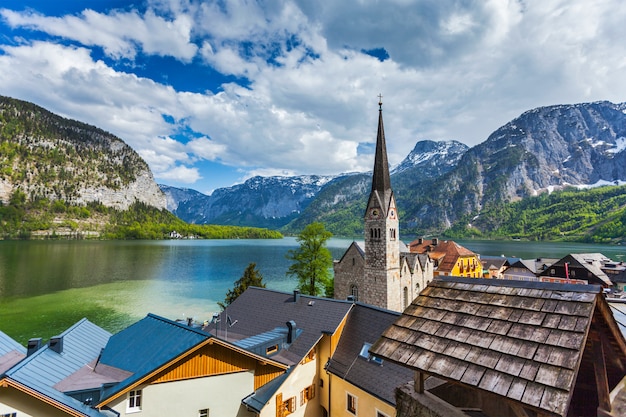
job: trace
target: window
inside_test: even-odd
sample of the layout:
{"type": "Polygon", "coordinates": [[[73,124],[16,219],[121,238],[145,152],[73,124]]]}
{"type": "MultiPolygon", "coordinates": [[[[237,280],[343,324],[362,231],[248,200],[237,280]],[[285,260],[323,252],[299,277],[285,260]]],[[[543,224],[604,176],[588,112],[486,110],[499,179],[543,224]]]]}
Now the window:
{"type": "Polygon", "coordinates": [[[389,417],[388,415],[384,413],[379,410],[376,410],[376,417],[389,417]]]}
{"type": "Polygon", "coordinates": [[[405,309],[407,308],[408,304],[408,288],[405,286],[403,289],[403,305],[405,309]]]}
{"type": "Polygon", "coordinates": [[[358,301],[358,287],[356,285],[352,285],[350,289],[351,294],[354,298],[355,301],[358,301]]]}
{"type": "Polygon", "coordinates": [[[296,397],[291,397],[282,403],[282,416],[285,416],[295,412],[296,408],[296,397]]]}
{"type": "Polygon", "coordinates": [[[199,409],[198,416],[201,417],[209,417],[209,409],[201,409],[200,411],[199,409]]]}
{"type": "Polygon", "coordinates": [[[301,362],[301,364],[305,364],[309,362],[314,360],[316,355],[315,353],[315,349],[312,349],[305,357],[301,362]]]}
{"type": "Polygon", "coordinates": [[[128,403],[127,412],[136,412],[141,411],[142,401],[142,390],[133,390],[128,393],[128,403]]]}
{"type": "Polygon", "coordinates": [[[17,413],[15,412],[11,413],[8,413],[0,415],[0,417],[16,417],[17,415],[17,413]]]}
{"type": "Polygon", "coordinates": [[[311,386],[305,388],[300,394],[300,404],[301,406],[305,404],[307,402],[315,397],[315,385],[311,385],[311,386]]]}
{"type": "Polygon", "coordinates": [[[266,355],[269,355],[274,353],[278,351],[278,345],[274,345],[266,348],[266,355]]]}
{"type": "Polygon", "coordinates": [[[347,411],[355,415],[357,414],[357,397],[354,396],[349,393],[347,393],[347,402],[346,407],[347,411]]]}

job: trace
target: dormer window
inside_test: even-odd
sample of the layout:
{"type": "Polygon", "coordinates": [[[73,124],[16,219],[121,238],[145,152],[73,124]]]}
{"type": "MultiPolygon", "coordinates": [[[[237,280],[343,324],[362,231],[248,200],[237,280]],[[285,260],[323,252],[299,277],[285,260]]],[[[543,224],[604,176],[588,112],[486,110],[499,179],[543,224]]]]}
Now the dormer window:
{"type": "Polygon", "coordinates": [[[376,363],[380,365],[382,365],[383,361],[382,359],[376,356],[369,353],[369,349],[371,348],[372,344],[367,342],[365,342],[362,347],[361,352],[360,350],[359,356],[363,358],[376,363]]]}

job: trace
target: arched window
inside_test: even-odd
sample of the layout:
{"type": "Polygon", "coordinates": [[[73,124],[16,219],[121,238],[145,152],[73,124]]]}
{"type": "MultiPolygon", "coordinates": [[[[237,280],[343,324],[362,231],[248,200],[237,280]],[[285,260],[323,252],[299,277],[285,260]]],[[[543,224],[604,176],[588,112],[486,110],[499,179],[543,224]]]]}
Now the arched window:
{"type": "Polygon", "coordinates": [[[403,289],[403,308],[406,309],[408,305],[408,297],[409,299],[408,292],[408,288],[405,286],[403,289]]]}
{"type": "Polygon", "coordinates": [[[358,288],[356,285],[352,285],[350,289],[350,292],[352,296],[353,296],[355,301],[358,301],[358,288]]]}

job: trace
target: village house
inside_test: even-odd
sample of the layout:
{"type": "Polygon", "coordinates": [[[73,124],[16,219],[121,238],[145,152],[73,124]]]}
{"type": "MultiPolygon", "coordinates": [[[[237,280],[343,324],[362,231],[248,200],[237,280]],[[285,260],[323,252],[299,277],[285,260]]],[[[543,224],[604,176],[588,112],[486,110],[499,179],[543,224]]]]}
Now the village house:
{"type": "Polygon", "coordinates": [[[550,282],[571,282],[600,285],[605,288],[611,288],[613,284],[602,268],[603,263],[601,259],[604,258],[601,254],[569,254],[559,260],[551,265],[542,272],[538,274],[540,280],[550,282]]]}
{"type": "Polygon", "coordinates": [[[257,353],[289,367],[287,372],[244,398],[242,402],[248,410],[261,417],[352,415],[380,417],[395,417],[395,387],[412,379],[412,372],[396,364],[384,362],[369,354],[368,350],[382,332],[399,317],[399,313],[356,302],[303,295],[296,291],[292,294],[255,287],[250,287],[204,328],[218,338],[227,338],[229,343],[257,353]]]}
{"type": "Polygon", "coordinates": [[[357,300],[364,303],[399,312],[406,308],[433,277],[433,265],[428,257],[414,256],[400,239],[399,220],[395,197],[391,185],[382,114],[382,101],[379,101],[379,114],[374,165],[371,190],[364,216],[364,244],[353,242],[340,259],[334,263],[334,298],[357,300]]]}
{"type": "Polygon", "coordinates": [[[412,380],[412,370],[391,362],[387,362],[369,353],[369,349],[383,331],[399,318],[399,313],[367,305],[356,303],[351,311],[333,355],[327,362],[325,370],[328,375],[328,415],[335,416],[347,415],[381,417],[395,417],[395,388],[412,380]]]}
{"type": "Polygon", "coordinates": [[[612,416],[625,415],[626,363],[626,343],[599,286],[536,282],[438,277],[424,290],[370,349],[370,354],[415,370],[414,381],[397,389],[397,416],[475,416],[498,417],[541,416],[612,416]]]}
{"type": "MultiPolygon", "coordinates": [[[[116,414],[107,410],[99,410],[57,389],[56,385],[88,363],[96,359],[111,335],[106,331],[85,319],[82,319],[60,335],[54,337],[45,345],[41,346],[41,339],[30,339],[26,353],[26,357],[0,375],[0,415],[14,417],[30,416],[35,417],[43,416],[50,417],[64,416],[87,417],[115,417],[116,414]]],[[[22,350],[16,349],[22,354],[22,350]]]]}
{"type": "Polygon", "coordinates": [[[0,416],[73,416],[106,417],[136,415],[156,417],[166,415],[205,417],[210,415],[255,416],[241,401],[263,386],[285,374],[288,366],[214,337],[190,323],[176,322],[151,314],[113,336],[84,319],[43,347],[33,345],[28,357],[9,369],[0,379],[0,416]]]}
{"type": "Polygon", "coordinates": [[[409,249],[411,253],[423,254],[427,255],[433,262],[434,276],[454,276],[480,278],[484,275],[479,255],[475,253],[451,240],[441,240],[437,238],[429,239],[418,238],[409,244],[409,249]]]}
{"type": "Polygon", "coordinates": [[[510,266],[508,258],[502,256],[498,257],[494,256],[480,256],[480,260],[482,269],[482,278],[499,279],[503,279],[504,275],[504,271],[510,266]]]}
{"type": "Polygon", "coordinates": [[[502,278],[508,280],[533,281],[538,281],[537,276],[553,264],[558,261],[558,259],[536,258],[537,259],[527,260],[519,259],[511,263],[511,264],[504,272],[503,270],[502,278]]]}

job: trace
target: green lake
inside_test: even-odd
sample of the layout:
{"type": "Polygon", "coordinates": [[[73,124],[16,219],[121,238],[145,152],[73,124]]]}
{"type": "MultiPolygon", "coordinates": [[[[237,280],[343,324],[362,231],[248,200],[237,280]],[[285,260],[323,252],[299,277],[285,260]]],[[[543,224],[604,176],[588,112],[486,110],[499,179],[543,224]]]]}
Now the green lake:
{"type": "MultiPolygon", "coordinates": [[[[296,288],[296,279],[284,275],[290,265],[285,256],[288,250],[299,246],[293,237],[279,240],[179,240],[155,241],[0,241],[0,329],[22,343],[33,337],[50,338],[84,317],[114,333],[151,312],[173,319],[193,318],[199,321],[210,319],[219,309],[217,302],[224,299],[226,292],[241,275],[249,263],[255,262],[269,288],[289,292],[296,288]]],[[[626,261],[626,247],[616,246],[572,244],[568,243],[471,241],[457,241],[462,245],[483,255],[531,258],[542,257],[559,258],[569,253],[600,252],[617,261],[626,261]]],[[[352,241],[348,239],[330,239],[328,246],[335,259],[339,258],[352,241]]]]}

